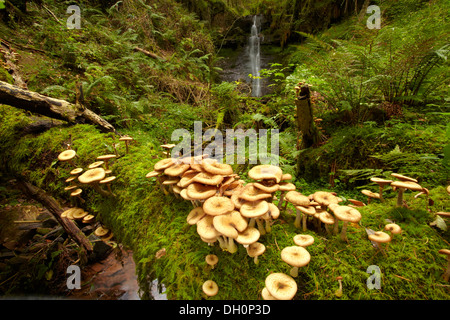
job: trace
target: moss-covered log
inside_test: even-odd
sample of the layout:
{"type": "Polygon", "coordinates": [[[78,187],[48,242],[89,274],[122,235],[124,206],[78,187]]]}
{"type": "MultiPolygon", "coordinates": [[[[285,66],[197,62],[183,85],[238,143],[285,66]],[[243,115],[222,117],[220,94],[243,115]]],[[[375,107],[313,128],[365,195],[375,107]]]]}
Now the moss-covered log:
{"type": "Polygon", "coordinates": [[[95,125],[105,132],[115,132],[115,128],[109,123],[101,117],[92,111],[80,105],[73,104],[64,100],[52,98],[35,92],[29,91],[2,81],[0,81],[0,103],[8,105],[52,118],[66,121],[70,123],[87,123],[95,125]]]}

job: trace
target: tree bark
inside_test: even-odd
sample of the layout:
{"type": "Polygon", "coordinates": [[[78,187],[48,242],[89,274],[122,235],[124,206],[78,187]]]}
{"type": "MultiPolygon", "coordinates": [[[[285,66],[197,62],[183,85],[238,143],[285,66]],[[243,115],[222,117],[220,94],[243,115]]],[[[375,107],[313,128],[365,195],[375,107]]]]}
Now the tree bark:
{"type": "Polygon", "coordinates": [[[301,148],[303,149],[311,147],[317,144],[319,140],[320,135],[318,130],[314,123],[312,107],[310,101],[310,94],[309,87],[305,85],[301,87],[298,87],[295,102],[297,109],[297,120],[298,128],[302,134],[302,143],[301,148]]]}
{"type": "Polygon", "coordinates": [[[53,98],[6,83],[7,82],[0,81],[0,104],[4,104],[52,118],[66,121],[70,123],[89,123],[97,126],[104,132],[115,132],[115,128],[109,123],[94,112],[79,105],[79,106],[63,100],[53,98]]]}
{"type": "Polygon", "coordinates": [[[54,198],[50,196],[43,190],[39,188],[24,180],[18,179],[18,185],[21,190],[27,195],[31,198],[39,202],[48,209],[65,231],[79,246],[83,248],[89,253],[93,252],[93,248],[91,243],[84,234],[70,219],[61,217],[61,213],[64,211],[59,204],[54,198]]]}

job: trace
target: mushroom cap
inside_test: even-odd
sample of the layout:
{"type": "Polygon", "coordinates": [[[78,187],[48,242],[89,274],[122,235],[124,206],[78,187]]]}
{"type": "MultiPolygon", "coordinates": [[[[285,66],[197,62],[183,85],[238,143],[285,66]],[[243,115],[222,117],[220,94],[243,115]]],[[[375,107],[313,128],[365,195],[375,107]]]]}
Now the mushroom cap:
{"type": "Polygon", "coordinates": [[[219,260],[218,256],[213,254],[208,254],[205,258],[206,263],[209,265],[213,266],[217,264],[219,260]]]}
{"type": "Polygon", "coordinates": [[[238,233],[238,235],[235,240],[239,243],[245,245],[249,245],[253,243],[257,242],[260,236],[260,233],[258,229],[253,227],[248,227],[243,231],[238,233]]]}
{"type": "Polygon", "coordinates": [[[108,160],[118,157],[114,154],[105,154],[107,155],[102,155],[97,157],[96,159],[99,160],[109,161],[108,160]]]}
{"type": "Polygon", "coordinates": [[[161,174],[163,172],[154,170],[146,174],[146,178],[150,178],[155,177],[161,174]]]}
{"type": "Polygon", "coordinates": [[[263,300],[278,300],[274,297],[273,297],[267,289],[268,288],[264,287],[261,292],[261,297],[262,295],[263,300]]]}
{"type": "Polygon", "coordinates": [[[314,201],[315,201],[321,205],[326,206],[327,206],[333,203],[338,203],[340,199],[333,194],[329,192],[321,191],[316,191],[312,196],[314,201]]]}
{"type": "Polygon", "coordinates": [[[154,165],[154,170],[157,171],[162,171],[170,167],[171,166],[175,165],[175,160],[171,158],[167,158],[159,161],[155,164],[154,165]]]}
{"type": "Polygon", "coordinates": [[[204,200],[216,195],[217,189],[216,187],[208,185],[204,185],[196,182],[190,184],[187,188],[187,196],[193,199],[198,200],[204,200]]]}
{"type": "Polygon", "coordinates": [[[402,181],[406,181],[415,182],[417,183],[419,181],[415,179],[407,176],[395,173],[391,173],[391,176],[396,178],[402,181]]]}
{"type": "Polygon", "coordinates": [[[267,193],[271,193],[275,192],[279,190],[279,186],[278,184],[268,185],[263,184],[258,182],[254,182],[253,185],[255,188],[259,189],[264,192],[267,193]]]}
{"type": "Polygon", "coordinates": [[[319,219],[322,220],[320,221],[326,224],[334,224],[335,222],[335,217],[334,219],[333,215],[326,211],[321,211],[319,215],[319,219]]]}
{"type": "Polygon", "coordinates": [[[273,179],[278,183],[280,182],[283,174],[281,168],[277,166],[269,165],[258,165],[253,167],[253,168],[249,170],[248,175],[251,179],[255,180],[272,179],[273,179]]]}
{"type": "Polygon", "coordinates": [[[76,191],[71,192],[71,196],[74,196],[72,197],[80,195],[82,193],[82,189],[79,188],[75,190],[76,191]]]}
{"type": "Polygon", "coordinates": [[[78,187],[77,185],[71,185],[69,186],[64,188],[65,191],[69,191],[75,189],[79,188],[78,187]]]}
{"type": "Polygon", "coordinates": [[[76,151],[71,149],[70,150],[66,150],[62,152],[58,155],[58,160],[61,161],[66,161],[70,160],[74,158],[76,154],[76,151]]]}
{"type": "Polygon", "coordinates": [[[214,175],[222,175],[224,176],[232,174],[233,172],[231,165],[227,164],[223,164],[218,162],[204,161],[203,160],[202,166],[205,171],[214,175]]]}
{"type": "Polygon", "coordinates": [[[288,191],[285,196],[285,200],[291,203],[296,206],[309,206],[310,204],[310,199],[306,196],[297,191],[288,191]]]}
{"type": "Polygon", "coordinates": [[[289,300],[293,299],[297,291],[297,284],[295,280],[291,277],[283,273],[273,273],[266,277],[265,282],[265,286],[269,292],[275,299],[280,300],[289,300]]]}
{"type": "Polygon", "coordinates": [[[390,223],[385,226],[385,230],[389,231],[393,234],[400,234],[402,230],[400,226],[394,223],[390,223]]]}
{"type": "Polygon", "coordinates": [[[281,257],[283,261],[294,267],[301,267],[307,265],[310,261],[311,257],[309,252],[303,247],[299,246],[288,246],[290,247],[285,247],[281,252],[281,257]]]}
{"type": "Polygon", "coordinates": [[[444,255],[448,255],[446,256],[450,257],[450,250],[448,249],[441,249],[437,252],[444,255]]]}
{"type": "Polygon", "coordinates": [[[119,137],[119,141],[132,141],[133,139],[132,137],[128,136],[124,136],[120,138],[119,137]]]}
{"type": "Polygon", "coordinates": [[[74,169],[71,171],[70,172],[71,175],[77,175],[81,173],[81,171],[82,173],[84,169],[82,168],[77,168],[75,169],[74,169]]]}
{"type": "Polygon", "coordinates": [[[89,169],[93,169],[99,167],[104,164],[104,161],[97,161],[93,163],[88,166],[89,169]]]}
{"type": "Polygon", "coordinates": [[[234,205],[230,198],[222,196],[215,196],[208,198],[203,204],[203,210],[204,210],[206,214],[214,216],[221,215],[225,214],[234,210],[234,205]]]}
{"type": "Polygon", "coordinates": [[[215,296],[218,292],[219,289],[217,283],[212,280],[208,280],[203,283],[202,288],[203,292],[208,296],[215,296]]]}
{"type": "Polygon", "coordinates": [[[182,188],[185,188],[192,183],[196,181],[194,180],[197,175],[199,175],[199,173],[192,173],[186,174],[186,172],[185,172],[180,180],[177,185],[182,188]]]}
{"type": "Polygon", "coordinates": [[[95,235],[99,237],[102,237],[107,235],[110,231],[109,229],[101,226],[99,226],[94,232],[95,235]]]}
{"type": "Polygon", "coordinates": [[[248,183],[241,191],[239,195],[240,198],[245,200],[248,201],[256,201],[266,199],[271,197],[272,195],[263,191],[260,189],[255,187],[253,183],[248,183]]]}
{"type": "Polygon", "coordinates": [[[214,217],[213,222],[214,228],[219,232],[225,236],[235,239],[238,237],[238,233],[243,231],[247,228],[248,224],[247,222],[241,215],[238,211],[232,211],[232,212],[214,217]]]}
{"type": "Polygon", "coordinates": [[[424,188],[415,182],[409,181],[395,181],[391,183],[391,186],[399,188],[403,188],[415,191],[420,191],[424,189],[424,188]]]}
{"type": "Polygon", "coordinates": [[[115,180],[116,180],[116,176],[111,176],[107,177],[104,179],[98,182],[101,184],[107,184],[115,180]]]}
{"type": "Polygon", "coordinates": [[[360,221],[362,217],[360,212],[354,208],[353,207],[345,206],[338,206],[340,205],[333,207],[333,209],[331,209],[336,217],[338,219],[342,221],[346,221],[355,223],[360,221]]]}
{"type": "Polygon", "coordinates": [[[386,233],[382,231],[377,231],[367,237],[369,238],[369,240],[379,243],[391,242],[391,237],[386,233]]]}
{"type": "Polygon", "coordinates": [[[283,181],[287,180],[291,180],[292,179],[292,175],[288,173],[284,173],[286,174],[282,174],[282,176],[281,180],[283,181]]]}
{"type": "Polygon", "coordinates": [[[259,242],[255,242],[251,244],[246,248],[247,253],[250,257],[254,257],[262,255],[265,251],[266,249],[265,245],[259,242]]]}
{"type": "Polygon", "coordinates": [[[357,206],[362,207],[367,205],[361,201],[353,199],[346,199],[354,205],[357,206]]]}
{"type": "Polygon", "coordinates": [[[193,209],[192,209],[188,215],[186,219],[188,224],[193,225],[195,224],[206,215],[202,207],[197,207],[193,209]]]}
{"type": "Polygon", "coordinates": [[[91,223],[93,220],[94,222],[95,216],[91,214],[89,214],[85,216],[82,220],[83,223],[91,223]]]}
{"type": "Polygon", "coordinates": [[[269,210],[266,212],[268,213],[271,219],[278,219],[279,215],[280,215],[280,211],[278,207],[274,204],[272,203],[268,203],[269,207],[269,210]]]}
{"type": "Polygon", "coordinates": [[[193,179],[193,181],[208,185],[214,185],[214,186],[218,185],[223,181],[224,177],[221,175],[216,175],[206,172],[202,172],[197,174],[196,175],[193,179]]]}
{"type": "Polygon", "coordinates": [[[74,219],[81,219],[87,216],[88,214],[89,213],[83,210],[79,210],[75,212],[72,215],[74,219]]]}
{"type": "Polygon", "coordinates": [[[447,185],[446,191],[448,191],[446,192],[450,194],[450,185],[448,187],[447,185]]]}
{"type": "Polygon", "coordinates": [[[162,144],[164,145],[160,145],[160,147],[167,149],[171,149],[177,145],[175,144],[162,144]]]}
{"type": "Polygon", "coordinates": [[[371,181],[376,183],[381,186],[388,185],[392,183],[393,182],[392,180],[388,180],[376,177],[373,177],[369,179],[371,180],[371,181]]]}
{"type": "Polygon", "coordinates": [[[306,234],[296,234],[293,239],[295,244],[301,247],[306,247],[313,244],[314,242],[314,237],[310,235],[306,234]]]}
{"type": "Polygon", "coordinates": [[[189,166],[191,165],[187,164],[180,163],[169,167],[164,170],[164,174],[174,177],[176,176],[180,176],[191,167],[189,166]]]}
{"type": "Polygon", "coordinates": [[[291,183],[287,182],[280,182],[278,186],[279,186],[278,189],[280,191],[295,191],[296,189],[295,185],[291,183]]]}
{"type": "Polygon", "coordinates": [[[209,215],[205,215],[203,218],[198,221],[196,225],[197,227],[197,233],[203,238],[208,239],[212,239],[217,237],[221,234],[214,228],[213,222],[213,218],[215,217],[209,215]]]}
{"type": "Polygon", "coordinates": [[[83,174],[78,177],[79,182],[86,184],[94,183],[100,181],[104,179],[106,175],[105,170],[102,168],[94,168],[96,169],[91,169],[84,172],[83,174]]]}
{"type": "Polygon", "coordinates": [[[380,199],[380,195],[379,193],[375,193],[369,190],[364,189],[364,190],[361,191],[361,193],[371,198],[380,199]]]}
{"type": "Polygon", "coordinates": [[[260,200],[260,201],[251,202],[247,202],[242,205],[240,209],[240,213],[245,217],[250,218],[254,218],[259,217],[263,215],[269,211],[269,206],[268,202],[264,200],[260,200]]]}
{"type": "Polygon", "coordinates": [[[303,213],[310,215],[314,215],[316,212],[316,210],[314,206],[310,206],[306,207],[302,206],[295,206],[296,209],[303,213]]]}
{"type": "Polygon", "coordinates": [[[436,215],[438,215],[442,217],[450,217],[450,212],[436,212],[436,215]]]}

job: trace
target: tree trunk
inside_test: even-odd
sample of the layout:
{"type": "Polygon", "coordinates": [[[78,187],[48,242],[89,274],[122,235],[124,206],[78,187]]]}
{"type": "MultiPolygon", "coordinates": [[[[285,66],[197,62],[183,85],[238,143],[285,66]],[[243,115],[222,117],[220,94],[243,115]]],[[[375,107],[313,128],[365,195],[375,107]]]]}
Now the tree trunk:
{"type": "Polygon", "coordinates": [[[298,128],[302,134],[302,142],[301,149],[309,148],[317,144],[319,140],[320,134],[317,128],[314,123],[312,107],[310,101],[310,94],[309,87],[305,85],[301,87],[297,87],[297,93],[296,97],[295,102],[297,109],[297,118],[298,128]]]}
{"type": "Polygon", "coordinates": [[[29,111],[35,113],[52,118],[66,121],[70,123],[89,123],[97,126],[104,132],[115,132],[115,128],[109,123],[98,115],[90,110],[66,101],[45,96],[35,92],[29,91],[2,81],[0,81],[0,104],[4,104],[29,111]]]}
{"type": "Polygon", "coordinates": [[[37,187],[26,181],[18,179],[18,185],[21,190],[27,195],[31,198],[39,202],[48,209],[69,236],[81,247],[85,249],[88,253],[92,253],[93,249],[92,245],[81,230],[69,219],[61,217],[61,213],[64,211],[56,200],[50,196],[43,190],[37,187]]]}

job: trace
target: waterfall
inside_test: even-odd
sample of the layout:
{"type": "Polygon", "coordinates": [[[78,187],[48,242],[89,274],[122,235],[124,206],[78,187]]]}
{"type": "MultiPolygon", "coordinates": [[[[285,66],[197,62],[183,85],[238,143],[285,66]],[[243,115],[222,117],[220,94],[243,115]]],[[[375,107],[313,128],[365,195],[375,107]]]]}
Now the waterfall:
{"type": "Polygon", "coordinates": [[[260,75],[261,64],[260,55],[260,43],[259,30],[260,28],[258,19],[256,14],[253,19],[253,24],[251,28],[251,35],[249,39],[249,55],[251,67],[251,74],[253,75],[252,82],[252,96],[257,97],[261,97],[261,80],[259,79],[260,75]]]}

